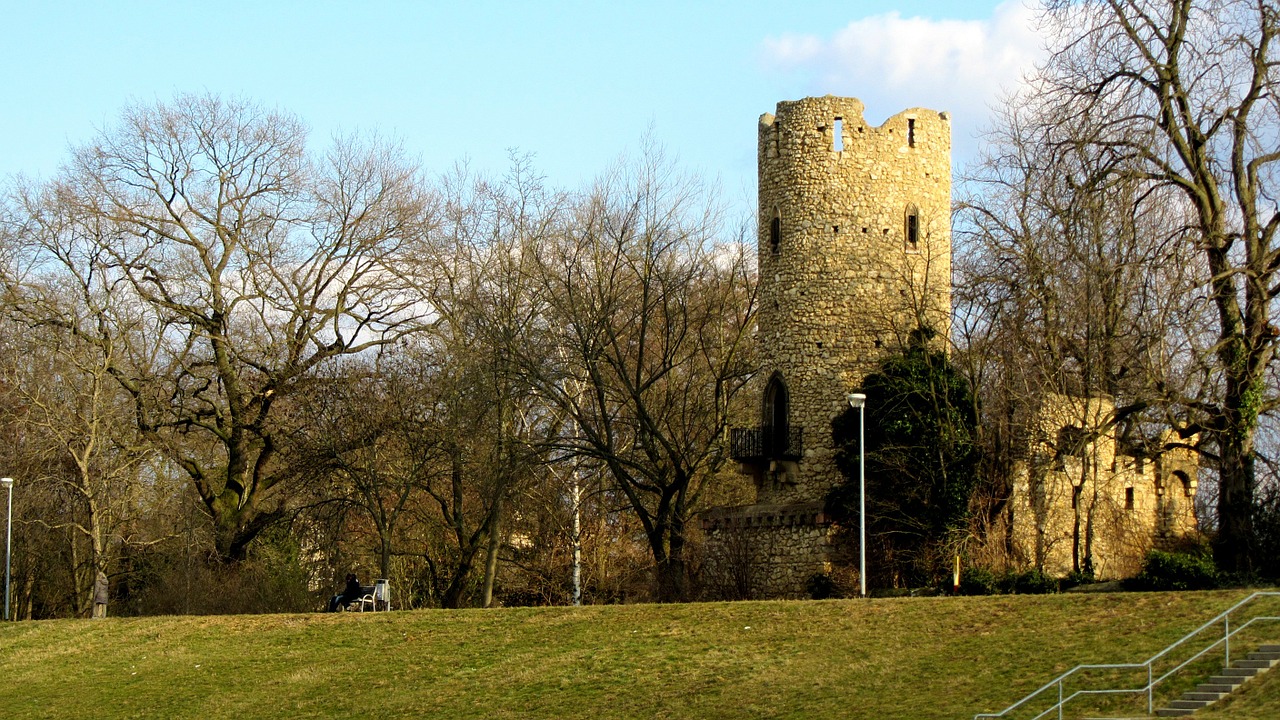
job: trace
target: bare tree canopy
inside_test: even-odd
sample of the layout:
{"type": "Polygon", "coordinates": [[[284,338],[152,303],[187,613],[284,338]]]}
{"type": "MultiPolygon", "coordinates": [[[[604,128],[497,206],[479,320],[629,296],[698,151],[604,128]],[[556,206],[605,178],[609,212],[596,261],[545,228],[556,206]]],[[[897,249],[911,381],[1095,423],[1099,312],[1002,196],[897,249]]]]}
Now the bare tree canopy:
{"type": "MultiPolygon", "coordinates": [[[[1280,103],[1276,40],[1280,13],[1267,0],[1050,0],[1044,20],[1054,33],[1054,52],[1006,116],[1005,126],[1031,164],[1006,163],[1006,169],[1034,167],[1055,196],[1049,204],[1035,200],[1004,216],[1018,224],[1047,209],[1082,219],[1099,207],[1115,231],[1095,221],[1075,226],[1095,230],[1072,237],[1070,223],[1056,223],[1066,243],[1082,251],[1103,251],[1090,266],[1122,279],[1132,261],[1148,263],[1132,278],[1156,280],[1172,301],[1155,303],[1159,295],[1118,296],[1124,325],[1107,325],[1105,316],[1086,326],[1129,335],[1138,343],[1095,345],[1090,391],[1117,393],[1117,383],[1136,386],[1118,375],[1142,360],[1146,385],[1121,412],[1142,410],[1149,401],[1159,403],[1185,440],[1193,441],[1219,477],[1217,560],[1225,570],[1248,570],[1251,566],[1256,428],[1261,414],[1276,407],[1274,303],[1280,291],[1280,248],[1275,240],[1280,221],[1280,103]],[[1142,313],[1158,314],[1158,322],[1141,321],[1142,313]],[[1112,241],[1133,238],[1127,248],[1112,241]],[[1206,335],[1204,321],[1216,327],[1206,335]]],[[[1046,352],[1072,356],[1069,331],[1046,343],[1046,352]]],[[[1069,286],[1104,288],[1083,278],[1069,286]]],[[[988,227],[999,225],[1003,218],[987,215],[988,227]]]]}
{"type": "Polygon", "coordinates": [[[537,252],[536,280],[544,313],[541,337],[522,360],[538,390],[566,415],[573,427],[564,447],[569,453],[598,461],[643,527],[655,567],[655,595],[660,601],[686,598],[685,531],[705,486],[727,459],[724,437],[730,402],[752,373],[750,343],[755,311],[755,275],[743,243],[717,244],[715,206],[698,180],[680,174],[655,148],[649,147],[635,165],[617,168],[577,201],[563,235],[537,252]]]}
{"type": "Polygon", "coordinates": [[[27,251],[26,272],[13,286],[18,310],[33,324],[55,324],[103,347],[109,371],[132,398],[137,427],[146,438],[189,476],[216,525],[218,553],[227,558],[242,558],[247,544],[289,506],[289,483],[300,479],[279,454],[289,420],[289,399],[301,380],[332,358],[374,350],[422,327],[425,312],[409,262],[424,244],[434,208],[416,169],[396,148],[376,140],[340,139],[322,157],[307,153],[305,128],[296,118],[242,101],[193,94],[165,104],[131,106],[98,140],[77,150],[71,164],[49,184],[28,188],[21,196],[25,219],[18,234],[27,251]],[[69,282],[91,312],[74,318],[55,311],[46,294],[69,282]]]}

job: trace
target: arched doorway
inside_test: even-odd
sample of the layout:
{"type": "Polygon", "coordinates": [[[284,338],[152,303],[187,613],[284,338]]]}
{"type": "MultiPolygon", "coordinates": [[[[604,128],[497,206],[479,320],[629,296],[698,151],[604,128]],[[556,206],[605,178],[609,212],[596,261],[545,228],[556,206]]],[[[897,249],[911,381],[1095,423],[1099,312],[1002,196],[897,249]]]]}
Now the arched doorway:
{"type": "Polygon", "coordinates": [[[764,395],[762,412],[763,448],[766,459],[776,459],[783,457],[789,446],[789,393],[780,373],[774,373],[767,385],[764,395]]]}

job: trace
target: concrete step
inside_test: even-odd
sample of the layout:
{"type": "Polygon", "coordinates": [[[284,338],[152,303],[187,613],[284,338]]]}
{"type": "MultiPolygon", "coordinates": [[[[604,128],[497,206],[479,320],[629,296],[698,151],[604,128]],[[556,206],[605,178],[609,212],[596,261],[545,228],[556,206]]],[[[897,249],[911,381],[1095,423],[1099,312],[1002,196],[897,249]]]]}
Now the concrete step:
{"type": "Polygon", "coordinates": [[[1280,661],[1280,645],[1264,645],[1257,650],[1249,653],[1246,657],[1233,663],[1231,667],[1220,670],[1218,674],[1209,678],[1190,691],[1185,692],[1180,698],[1169,703],[1167,707],[1156,710],[1156,717],[1180,717],[1190,715],[1196,711],[1213,703],[1232,692],[1249,679],[1272,668],[1280,661]]]}

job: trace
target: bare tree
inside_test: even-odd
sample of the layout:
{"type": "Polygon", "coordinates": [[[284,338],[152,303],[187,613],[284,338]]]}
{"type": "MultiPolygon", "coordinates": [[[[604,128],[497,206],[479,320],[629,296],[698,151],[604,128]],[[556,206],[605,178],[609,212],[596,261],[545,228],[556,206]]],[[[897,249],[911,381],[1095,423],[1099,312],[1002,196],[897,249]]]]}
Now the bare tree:
{"type": "Polygon", "coordinates": [[[727,459],[723,442],[729,404],[751,372],[743,363],[754,322],[754,275],[742,243],[716,244],[714,207],[699,184],[679,174],[651,147],[637,164],[617,168],[579,201],[560,238],[538,249],[537,280],[544,309],[540,341],[530,344],[522,363],[540,392],[565,414],[575,428],[564,449],[600,462],[643,529],[655,567],[655,597],[664,601],[684,599],[686,528],[706,483],[727,459]]]}
{"type": "Polygon", "coordinates": [[[1275,404],[1276,394],[1265,382],[1274,359],[1277,330],[1272,323],[1273,301],[1280,292],[1276,171],[1280,160],[1275,141],[1280,125],[1276,36],[1280,26],[1280,12],[1270,0],[1107,0],[1089,3],[1050,0],[1048,18],[1058,32],[1057,49],[1035,80],[1035,94],[1043,106],[1042,121],[1062,126],[1083,125],[1094,129],[1088,145],[1112,157],[1109,173],[1172,188],[1188,213],[1182,241],[1197,251],[1202,259],[1197,291],[1207,297],[1217,319],[1214,341],[1196,360],[1203,366],[1204,384],[1190,393],[1171,391],[1171,396],[1191,414],[1181,429],[1184,434],[1204,433],[1203,454],[1217,467],[1220,485],[1216,557],[1225,570],[1247,570],[1251,564],[1253,495],[1255,483],[1255,434],[1259,415],[1275,404]]]}
{"type": "Polygon", "coordinates": [[[143,437],[189,477],[214,522],[217,551],[228,560],[244,558],[248,543],[289,508],[292,483],[300,479],[279,451],[288,437],[287,399],[321,364],[381,347],[422,328],[423,312],[415,279],[405,275],[406,259],[420,250],[431,222],[432,200],[413,165],[385,143],[343,140],[318,159],[306,153],[303,124],[286,114],[210,96],[181,96],[171,103],[129,107],[118,125],[76,152],[69,168],[50,184],[24,195],[22,231],[32,273],[10,288],[31,324],[54,322],[36,289],[54,277],[68,278],[84,299],[109,292],[114,305],[98,308],[92,321],[67,329],[102,348],[108,371],[132,398],[134,422],[143,437]],[[118,311],[128,312],[129,324],[122,323],[118,311]]]}
{"type": "MultiPolygon", "coordinates": [[[[151,478],[144,484],[142,477],[151,453],[139,440],[131,421],[128,403],[106,369],[111,360],[96,353],[98,349],[52,327],[36,332],[27,332],[19,342],[26,348],[20,362],[4,367],[1,377],[11,382],[24,413],[27,440],[41,447],[40,472],[26,479],[33,487],[50,486],[51,493],[69,499],[62,511],[50,517],[31,520],[53,529],[67,529],[75,533],[69,540],[75,548],[84,545],[85,552],[74,552],[71,556],[84,559],[71,567],[77,613],[86,615],[93,602],[94,581],[108,577],[125,544],[146,541],[134,535],[138,514],[147,509],[147,485],[161,485],[164,478],[151,478]]],[[[105,604],[95,611],[105,613],[105,604]]]]}
{"type": "MultiPolygon", "coordinates": [[[[1118,434],[1122,447],[1147,456],[1163,450],[1158,427],[1175,420],[1164,401],[1169,387],[1186,387],[1172,365],[1182,356],[1172,348],[1199,319],[1188,273],[1196,265],[1194,254],[1183,242],[1183,214],[1169,188],[1115,170],[1115,154],[1096,146],[1097,122],[1047,123],[1039,97],[1013,98],[990,137],[988,158],[967,185],[972,193],[963,209],[957,333],[969,374],[983,390],[990,477],[1011,478],[1024,473],[1037,529],[1035,560],[1038,567],[1060,539],[1050,530],[1052,506],[1065,507],[1068,498],[1055,496],[1067,489],[1046,487],[1048,472],[1070,466],[1072,570],[1091,573],[1097,515],[1107,515],[1106,498],[1099,494],[1097,439],[1118,434]],[[1103,406],[1083,398],[1109,398],[1103,406]]],[[[1007,502],[1013,487],[1006,485],[989,490],[988,514],[1014,512],[1007,502]]]]}

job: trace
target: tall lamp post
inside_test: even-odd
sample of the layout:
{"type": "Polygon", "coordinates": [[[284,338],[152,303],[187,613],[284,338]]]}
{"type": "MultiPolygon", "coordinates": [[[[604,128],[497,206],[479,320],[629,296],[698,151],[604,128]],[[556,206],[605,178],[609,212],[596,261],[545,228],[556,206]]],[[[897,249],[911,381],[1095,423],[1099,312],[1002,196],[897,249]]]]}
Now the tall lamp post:
{"type": "Polygon", "coordinates": [[[860,532],[859,553],[859,577],[860,597],[866,598],[866,555],[865,551],[866,541],[865,482],[865,413],[866,395],[861,393],[850,393],[847,397],[850,406],[859,411],[859,528],[860,532]]]}
{"type": "Polygon", "coordinates": [[[8,477],[0,478],[0,484],[8,490],[6,532],[5,572],[4,593],[4,608],[3,619],[7,622],[10,618],[10,579],[11,575],[10,566],[12,530],[12,491],[14,480],[8,477]]]}

